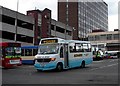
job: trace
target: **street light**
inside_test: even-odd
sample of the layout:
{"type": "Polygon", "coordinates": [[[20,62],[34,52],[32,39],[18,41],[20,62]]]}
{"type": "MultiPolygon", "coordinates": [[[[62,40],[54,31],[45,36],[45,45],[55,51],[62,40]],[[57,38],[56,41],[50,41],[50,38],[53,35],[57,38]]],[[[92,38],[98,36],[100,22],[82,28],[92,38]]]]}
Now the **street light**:
{"type": "Polygon", "coordinates": [[[72,38],[73,40],[73,35],[75,30],[76,30],[74,26],[72,29],[72,38]]]}
{"type": "Polygon", "coordinates": [[[15,34],[14,39],[16,43],[17,41],[17,24],[18,14],[18,10],[19,0],[17,0],[17,8],[15,21],[15,34]]]}

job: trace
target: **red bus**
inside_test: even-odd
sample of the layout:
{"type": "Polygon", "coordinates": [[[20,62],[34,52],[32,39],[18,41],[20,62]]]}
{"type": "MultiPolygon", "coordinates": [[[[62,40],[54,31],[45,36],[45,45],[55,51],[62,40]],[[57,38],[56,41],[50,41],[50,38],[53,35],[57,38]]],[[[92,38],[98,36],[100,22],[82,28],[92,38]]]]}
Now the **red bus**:
{"type": "Polygon", "coordinates": [[[0,63],[3,69],[4,68],[10,68],[16,65],[17,66],[18,66],[22,65],[21,54],[21,44],[20,43],[8,42],[3,42],[1,43],[0,44],[0,48],[1,46],[0,51],[0,63]]]}

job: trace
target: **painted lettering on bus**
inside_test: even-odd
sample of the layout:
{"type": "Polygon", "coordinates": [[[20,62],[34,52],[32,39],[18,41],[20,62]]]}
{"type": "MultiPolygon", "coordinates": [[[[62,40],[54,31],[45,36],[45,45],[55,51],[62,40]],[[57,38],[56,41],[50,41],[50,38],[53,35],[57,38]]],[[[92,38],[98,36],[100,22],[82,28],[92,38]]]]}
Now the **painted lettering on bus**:
{"type": "Polygon", "coordinates": [[[85,54],[83,55],[88,56],[90,54],[85,54]]]}
{"type": "Polygon", "coordinates": [[[74,54],[74,57],[82,57],[82,54],[74,54]]]}

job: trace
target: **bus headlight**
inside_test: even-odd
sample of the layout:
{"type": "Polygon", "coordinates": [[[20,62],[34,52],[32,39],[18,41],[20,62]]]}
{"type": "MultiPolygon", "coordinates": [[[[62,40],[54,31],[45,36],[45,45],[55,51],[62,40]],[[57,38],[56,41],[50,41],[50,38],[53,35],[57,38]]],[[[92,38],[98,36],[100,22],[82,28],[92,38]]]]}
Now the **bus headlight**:
{"type": "Polygon", "coordinates": [[[51,61],[55,61],[57,59],[55,58],[51,58],[51,61]]]}
{"type": "Polygon", "coordinates": [[[35,58],[34,63],[38,63],[36,59],[35,58]]]}
{"type": "Polygon", "coordinates": [[[35,57],[36,60],[37,56],[37,54],[35,57]]]}

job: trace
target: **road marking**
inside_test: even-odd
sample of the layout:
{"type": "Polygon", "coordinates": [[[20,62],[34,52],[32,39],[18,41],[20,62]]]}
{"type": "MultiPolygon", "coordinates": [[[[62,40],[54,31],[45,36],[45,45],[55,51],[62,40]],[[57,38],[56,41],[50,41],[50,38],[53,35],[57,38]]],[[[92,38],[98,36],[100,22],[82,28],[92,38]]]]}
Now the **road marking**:
{"type": "Polygon", "coordinates": [[[102,62],[104,61],[93,61],[96,63],[102,62]]]}
{"type": "MultiPolygon", "coordinates": [[[[98,63],[107,61],[109,60],[102,60],[98,61],[93,61],[94,63],[98,63]]],[[[119,59],[109,59],[110,61],[109,62],[119,61],[117,60],[119,59]]]]}
{"type": "Polygon", "coordinates": [[[111,62],[118,61],[118,59],[113,59],[115,60],[108,61],[111,62]]]}
{"type": "Polygon", "coordinates": [[[113,66],[119,64],[117,63],[109,65],[96,68],[90,69],[91,70],[95,70],[104,68],[113,66]]]}

